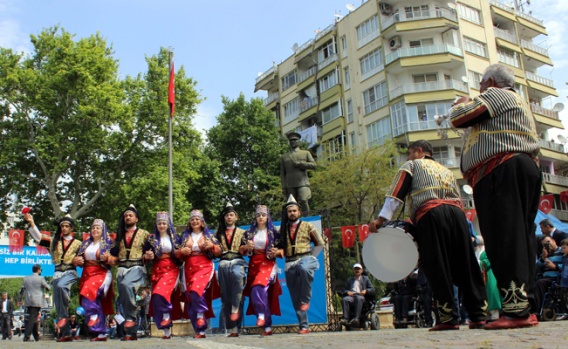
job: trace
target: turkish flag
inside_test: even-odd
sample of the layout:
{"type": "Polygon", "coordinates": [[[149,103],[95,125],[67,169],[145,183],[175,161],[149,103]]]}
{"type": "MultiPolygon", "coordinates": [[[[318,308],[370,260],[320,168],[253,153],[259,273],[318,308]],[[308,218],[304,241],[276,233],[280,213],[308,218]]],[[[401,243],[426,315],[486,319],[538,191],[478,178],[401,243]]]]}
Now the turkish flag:
{"type": "Polygon", "coordinates": [[[560,193],[560,200],[564,203],[568,203],[568,190],[566,191],[564,191],[560,193]]]}
{"type": "Polygon", "coordinates": [[[172,117],[174,116],[175,108],[175,82],[174,63],[172,59],[170,67],[170,72],[168,88],[168,103],[170,107],[170,116],[172,117]]]}
{"type": "Polygon", "coordinates": [[[87,233],[83,232],[82,235],[82,241],[83,241],[87,240],[90,236],[90,233],[87,233]]]}
{"type": "Polygon", "coordinates": [[[471,222],[473,222],[476,216],[476,210],[474,209],[468,209],[470,210],[465,210],[465,214],[467,219],[471,222]]]}
{"type": "Polygon", "coordinates": [[[553,193],[548,195],[542,195],[539,201],[539,210],[547,214],[552,210],[554,202],[554,197],[553,193]]]}
{"type": "Polygon", "coordinates": [[[331,228],[324,228],[324,234],[327,238],[330,243],[331,241],[332,236],[331,232],[331,228]]]}
{"type": "MultiPolygon", "coordinates": [[[[37,244],[36,245],[36,254],[39,255],[45,255],[49,254],[49,250],[46,248],[37,244]]],[[[40,234],[49,236],[52,234],[48,231],[40,231],[40,234]]]]}
{"type": "Polygon", "coordinates": [[[355,226],[343,226],[345,227],[341,227],[342,238],[342,242],[343,248],[351,248],[354,246],[355,236],[355,226]]]}
{"type": "Polygon", "coordinates": [[[363,243],[369,234],[369,229],[368,224],[361,224],[358,226],[359,240],[363,243]]]}
{"type": "Polygon", "coordinates": [[[23,250],[24,242],[24,235],[25,231],[23,230],[10,229],[9,232],[9,251],[12,252],[20,252],[23,250]]]}

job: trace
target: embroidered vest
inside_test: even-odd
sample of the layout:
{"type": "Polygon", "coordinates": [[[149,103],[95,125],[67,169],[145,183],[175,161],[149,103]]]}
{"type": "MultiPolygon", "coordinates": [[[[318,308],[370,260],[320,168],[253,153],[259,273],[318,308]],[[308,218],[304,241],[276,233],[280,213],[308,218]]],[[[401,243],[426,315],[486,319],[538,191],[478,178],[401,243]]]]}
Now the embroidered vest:
{"type": "Polygon", "coordinates": [[[66,250],[63,249],[63,245],[64,239],[62,238],[54,247],[52,242],[51,250],[52,260],[55,265],[66,264],[72,264],[72,261],[81,246],[82,242],[74,238],[66,250]]]}
{"type": "Polygon", "coordinates": [[[245,230],[236,227],[233,234],[230,246],[229,245],[225,233],[219,233],[220,238],[219,242],[223,253],[219,260],[231,260],[237,258],[243,258],[239,253],[239,249],[242,244],[242,242],[245,232],[245,230]]]}
{"type": "Polygon", "coordinates": [[[148,231],[141,229],[137,229],[132,237],[130,246],[126,246],[125,238],[120,241],[119,248],[118,257],[120,261],[135,260],[141,260],[143,255],[143,249],[144,245],[150,234],[148,231]]]}

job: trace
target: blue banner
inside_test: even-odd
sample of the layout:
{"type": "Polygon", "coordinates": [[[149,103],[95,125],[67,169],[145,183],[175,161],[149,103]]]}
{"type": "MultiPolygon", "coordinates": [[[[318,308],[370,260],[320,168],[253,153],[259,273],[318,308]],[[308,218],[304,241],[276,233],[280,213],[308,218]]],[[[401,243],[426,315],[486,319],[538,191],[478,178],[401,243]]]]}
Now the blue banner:
{"type": "Polygon", "coordinates": [[[32,269],[33,265],[38,264],[42,267],[42,276],[53,276],[54,272],[54,267],[50,254],[44,254],[46,255],[36,253],[36,247],[28,246],[24,246],[21,252],[9,252],[9,246],[0,246],[0,278],[13,277],[24,277],[32,274],[32,269]]]}

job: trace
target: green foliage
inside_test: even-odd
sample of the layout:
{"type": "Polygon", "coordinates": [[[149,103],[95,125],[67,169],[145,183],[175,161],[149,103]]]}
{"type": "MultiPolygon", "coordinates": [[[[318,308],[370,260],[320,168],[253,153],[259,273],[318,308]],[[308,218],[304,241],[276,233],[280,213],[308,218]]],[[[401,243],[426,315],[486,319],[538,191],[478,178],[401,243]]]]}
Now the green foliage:
{"type": "Polygon", "coordinates": [[[232,101],[223,96],[224,112],[217,117],[218,124],[210,129],[207,133],[209,143],[206,149],[206,154],[219,162],[221,175],[225,186],[225,198],[232,203],[240,214],[241,222],[250,220],[255,206],[260,203],[260,193],[280,186],[279,173],[279,160],[282,153],[286,150],[287,142],[282,138],[276,125],[276,119],[273,113],[266,109],[261,99],[252,99],[248,103],[242,93],[237,99],[232,101]]]}
{"type": "Polygon", "coordinates": [[[0,279],[0,293],[3,292],[7,292],[7,294],[11,297],[14,302],[15,307],[16,306],[16,302],[18,298],[19,291],[21,287],[23,282],[23,278],[4,278],[0,279]]]}

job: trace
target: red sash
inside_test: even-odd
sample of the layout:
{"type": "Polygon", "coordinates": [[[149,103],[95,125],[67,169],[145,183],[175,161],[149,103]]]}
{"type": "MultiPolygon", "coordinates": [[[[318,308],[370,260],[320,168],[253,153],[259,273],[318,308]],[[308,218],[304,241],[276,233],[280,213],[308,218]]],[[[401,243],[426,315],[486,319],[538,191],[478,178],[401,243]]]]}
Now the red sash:
{"type": "Polygon", "coordinates": [[[195,292],[200,296],[204,296],[206,300],[208,308],[208,311],[204,314],[206,318],[211,318],[215,317],[212,307],[212,300],[220,297],[220,292],[218,284],[216,280],[213,263],[206,255],[194,255],[186,258],[185,263],[184,273],[186,285],[186,290],[189,297],[189,292],[195,292]]]}

